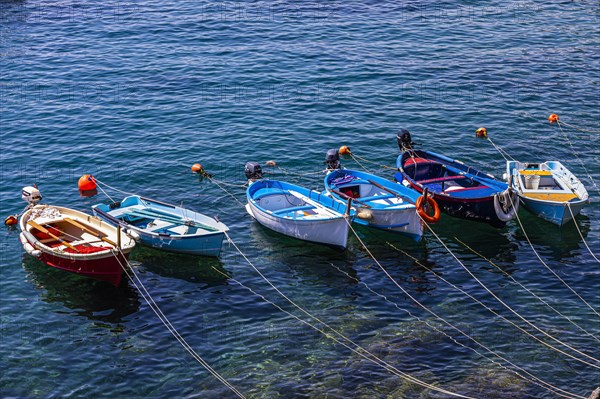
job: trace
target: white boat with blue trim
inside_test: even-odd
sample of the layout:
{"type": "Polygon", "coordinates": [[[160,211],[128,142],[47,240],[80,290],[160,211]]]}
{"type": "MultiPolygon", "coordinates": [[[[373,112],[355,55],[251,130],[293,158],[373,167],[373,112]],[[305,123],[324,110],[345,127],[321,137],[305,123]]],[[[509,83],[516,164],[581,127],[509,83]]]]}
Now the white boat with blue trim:
{"type": "Polygon", "coordinates": [[[566,224],[576,216],[589,201],[589,195],[582,182],[559,161],[549,161],[541,163],[525,163],[514,161],[507,161],[507,178],[510,184],[517,192],[522,203],[527,210],[543,219],[559,226],[566,224]]]}
{"type": "Polygon", "coordinates": [[[282,181],[263,179],[260,165],[254,162],[248,162],[246,166],[246,175],[251,181],[246,193],[248,202],[246,208],[249,214],[265,227],[288,236],[307,241],[346,249],[348,234],[353,212],[349,212],[346,205],[338,202],[323,194],[312,190],[282,181]]]}
{"type": "Polygon", "coordinates": [[[155,248],[177,253],[218,257],[220,254],[223,240],[228,228],[225,224],[203,214],[163,202],[134,195],[127,197],[121,201],[110,204],[97,204],[92,207],[94,214],[99,217],[114,225],[119,225],[143,244],[155,248]]]}

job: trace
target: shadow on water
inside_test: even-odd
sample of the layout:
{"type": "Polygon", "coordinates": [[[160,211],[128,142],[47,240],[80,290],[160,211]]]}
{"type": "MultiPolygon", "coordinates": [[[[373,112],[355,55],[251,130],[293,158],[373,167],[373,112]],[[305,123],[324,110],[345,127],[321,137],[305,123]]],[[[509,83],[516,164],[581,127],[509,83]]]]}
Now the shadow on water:
{"type": "Polygon", "coordinates": [[[96,320],[111,323],[120,323],[123,318],[138,311],[140,304],[140,299],[136,290],[124,279],[119,287],[115,287],[108,283],[95,280],[52,268],[40,261],[27,255],[23,255],[23,267],[27,273],[28,278],[38,290],[42,290],[39,298],[48,303],[59,302],[79,315],[86,317],[91,320],[96,320]]]}
{"type": "Polygon", "coordinates": [[[224,275],[214,270],[213,267],[225,273],[222,262],[217,258],[179,254],[158,250],[143,246],[137,246],[130,259],[134,264],[139,262],[144,269],[162,277],[178,279],[194,283],[204,283],[210,286],[222,285],[228,280],[224,275]]]}
{"type": "MultiPolygon", "coordinates": [[[[581,231],[581,234],[586,240],[591,228],[591,221],[589,217],[584,215],[577,215],[575,223],[571,222],[561,227],[555,225],[527,212],[520,212],[519,216],[525,230],[526,235],[537,250],[542,249],[547,256],[549,255],[555,260],[564,260],[576,257],[578,252],[582,249],[587,252],[582,241],[577,228],[581,231]]],[[[523,245],[529,247],[527,240],[521,228],[517,223],[514,227],[514,239],[522,241],[523,245]]]]}

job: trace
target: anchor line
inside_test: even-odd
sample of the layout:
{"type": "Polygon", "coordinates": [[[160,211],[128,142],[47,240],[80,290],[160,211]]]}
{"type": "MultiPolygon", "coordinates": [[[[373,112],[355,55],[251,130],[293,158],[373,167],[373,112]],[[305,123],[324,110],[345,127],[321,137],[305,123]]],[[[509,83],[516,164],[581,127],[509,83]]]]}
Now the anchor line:
{"type": "MultiPolygon", "coordinates": [[[[600,317],[600,315],[593,307],[562,278],[551,268],[544,261],[535,249],[528,236],[517,213],[516,218],[526,239],[533,251],[536,256],[545,267],[564,285],[588,307],[592,310],[592,311],[596,316],[600,317]]],[[[514,206],[511,196],[508,196],[512,206],[514,206]]]]}
{"type": "Polygon", "coordinates": [[[576,151],[574,146],[572,142],[568,136],[564,131],[562,128],[561,123],[558,119],[556,122],[561,132],[567,141],[573,153],[578,160],[582,167],[585,171],[590,181],[595,188],[598,193],[600,194],[600,190],[598,186],[586,167],[584,162],[583,161],[580,157],[578,152],[576,151]]]}
{"type": "Polygon", "coordinates": [[[238,398],[245,399],[244,395],[228,381],[215,370],[201,357],[197,353],[187,342],[164,314],[135,272],[133,268],[119,247],[118,251],[131,271],[131,275],[127,269],[123,264],[117,255],[114,255],[121,268],[135,287],[147,304],[163,324],[173,336],[190,355],[212,375],[235,394],[238,398]],[[135,280],[131,277],[135,276],[135,280]]]}
{"type": "MultiPolygon", "coordinates": [[[[474,348],[466,345],[460,342],[455,338],[441,329],[432,324],[426,320],[423,320],[408,310],[401,308],[397,303],[390,300],[386,296],[375,291],[364,282],[351,275],[338,267],[330,263],[330,265],[349,278],[366,287],[369,291],[385,300],[387,302],[393,305],[398,309],[406,312],[409,316],[413,317],[427,325],[437,332],[442,334],[458,345],[473,351],[485,359],[507,371],[513,373],[523,379],[528,381],[562,397],[577,398],[584,398],[580,396],[564,390],[553,385],[537,377],[530,372],[515,364],[471,336],[461,330],[457,327],[451,326],[477,345],[530,377],[519,374],[519,372],[509,368],[474,348]]],[[[388,242],[388,245],[412,258],[416,261],[413,257],[395,247],[388,242]]],[[[445,324],[451,325],[450,322],[445,321],[445,324]]],[[[429,270],[428,268],[423,265],[422,266],[429,270]]]]}
{"type": "Polygon", "coordinates": [[[320,332],[327,337],[349,349],[353,352],[370,361],[382,367],[396,375],[420,386],[456,397],[474,399],[468,396],[449,391],[431,384],[427,383],[399,370],[395,367],[364,348],[340,332],[324,321],[303,308],[287,296],[272,283],[247,257],[239,248],[227,233],[224,233],[230,243],[261,278],[283,298],[294,307],[312,319],[326,327],[332,332],[341,338],[344,342],[329,333],[294,315],[275,304],[267,299],[262,295],[255,292],[236,280],[232,279],[238,284],[248,289],[267,302],[271,304],[292,317],[320,332]],[[354,348],[347,344],[346,342],[354,346],[354,348]]]}
{"type": "Polygon", "coordinates": [[[595,335],[589,332],[582,327],[575,323],[572,319],[565,315],[531,290],[521,283],[516,280],[516,279],[493,262],[456,237],[454,237],[456,240],[476,255],[485,260],[491,265],[497,269],[516,284],[533,296],[546,306],[562,317],[568,321],[587,335],[588,335],[600,343],[600,340],[595,335]]]}
{"type": "Polygon", "coordinates": [[[576,221],[569,202],[566,202],[566,207],[568,208],[574,223],[579,234],[585,246],[593,258],[599,263],[600,263],[600,261],[592,251],[586,241],[576,221]]]}
{"type": "MultiPolygon", "coordinates": [[[[464,270],[483,288],[497,301],[508,310],[528,325],[543,335],[573,351],[600,364],[599,360],[577,349],[553,336],[536,326],[513,309],[503,301],[478,279],[458,258],[447,246],[429,225],[424,222],[429,230],[464,270]]],[[[551,345],[523,329],[514,323],[510,322],[515,326],[539,342],[552,349],[566,356],[592,367],[600,369],[600,367],[585,360],[579,358],[573,355],[551,345]]]]}

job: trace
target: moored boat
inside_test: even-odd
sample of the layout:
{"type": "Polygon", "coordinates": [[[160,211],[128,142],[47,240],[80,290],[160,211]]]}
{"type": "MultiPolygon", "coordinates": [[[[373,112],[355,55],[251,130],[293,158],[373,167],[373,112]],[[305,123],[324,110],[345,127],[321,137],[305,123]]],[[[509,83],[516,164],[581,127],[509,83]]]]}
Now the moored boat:
{"type": "Polygon", "coordinates": [[[340,203],[325,195],[297,185],[281,181],[263,179],[261,167],[257,163],[249,162],[246,166],[246,175],[251,181],[246,193],[248,202],[246,208],[249,214],[265,227],[288,236],[307,241],[342,248],[346,248],[350,222],[353,214],[345,204],[340,203]]]}
{"type": "Polygon", "coordinates": [[[409,131],[403,130],[397,136],[397,142],[402,152],[398,157],[396,164],[399,171],[394,175],[397,181],[422,193],[426,188],[439,205],[442,211],[452,216],[488,223],[496,227],[501,227],[517,216],[519,203],[517,194],[507,183],[500,181],[491,175],[480,171],[461,162],[433,152],[421,150],[414,150],[409,131]]]}
{"type": "MultiPolygon", "coordinates": [[[[351,199],[356,212],[355,223],[375,228],[398,233],[409,236],[418,241],[422,238],[423,230],[423,224],[418,214],[416,204],[421,195],[416,191],[380,177],[368,173],[347,169],[334,169],[324,179],[326,191],[337,201],[342,204],[351,199]]],[[[439,212],[435,221],[439,219],[439,212]]]]}
{"type": "Polygon", "coordinates": [[[94,214],[114,225],[119,225],[129,232],[134,232],[134,236],[143,244],[155,248],[177,253],[218,257],[220,253],[225,233],[228,229],[226,225],[208,216],[184,208],[158,201],[134,195],[126,197],[122,201],[110,204],[97,204],[92,207],[94,214]]]}
{"type": "Polygon", "coordinates": [[[52,267],[80,275],[108,282],[116,286],[120,284],[122,273],[122,268],[126,267],[128,255],[135,245],[135,241],[122,231],[99,219],[85,213],[64,207],[38,204],[42,197],[35,187],[24,187],[23,192],[23,198],[29,202],[30,206],[24,211],[19,220],[20,240],[26,252],[52,267]]]}
{"type": "Polygon", "coordinates": [[[507,161],[507,177],[511,185],[517,192],[522,204],[527,210],[541,218],[560,226],[564,225],[574,218],[589,201],[589,195],[582,182],[559,161],[549,161],[541,163],[526,163],[515,161],[507,161]]]}

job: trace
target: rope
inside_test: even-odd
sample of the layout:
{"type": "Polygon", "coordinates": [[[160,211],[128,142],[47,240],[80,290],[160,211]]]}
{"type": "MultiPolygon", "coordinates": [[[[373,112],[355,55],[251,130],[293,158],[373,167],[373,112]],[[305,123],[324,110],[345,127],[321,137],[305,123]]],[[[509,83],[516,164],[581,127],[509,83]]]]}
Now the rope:
{"type": "MultiPolygon", "coordinates": [[[[123,194],[133,196],[138,194],[136,194],[132,193],[121,190],[111,186],[104,182],[99,180],[100,179],[95,178],[95,181],[115,191],[123,194]]],[[[106,194],[105,191],[101,189],[102,192],[105,193],[110,200],[114,202],[111,197],[106,194]]]]}
{"type": "Polygon", "coordinates": [[[116,254],[115,257],[122,269],[148,305],[169,331],[188,353],[212,375],[216,378],[234,393],[238,398],[245,399],[245,396],[215,370],[203,359],[194,350],[181,335],[164,314],[135,272],[123,253],[119,247],[119,252],[135,278],[135,281],[116,254]],[[136,283],[136,279],[139,285],[136,283]]]}
{"type": "Polygon", "coordinates": [[[592,251],[588,245],[580,229],[579,228],[574,215],[570,206],[570,202],[567,202],[566,205],[572,217],[573,221],[580,236],[584,244],[594,259],[599,263],[600,263],[600,261],[592,251]]]}
{"type": "Polygon", "coordinates": [[[504,150],[498,146],[493,142],[489,136],[488,135],[487,139],[492,145],[508,163],[509,161],[508,157],[509,158],[513,161],[517,162],[516,161],[513,157],[504,150]]]}
{"type": "MultiPolygon", "coordinates": [[[[600,317],[600,314],[584,299],[565,281],[551,268],[546,264],[538,253],[535,249],[528,236],[517,213],[516,218],[526,239],[533,251],[536,256],[545,267],[564,285],[576,296],[589,308],[590,308],[595,315],[600,317]]],[[[511,205],[514,206],[512,199],[509,195],[508,197],[511,202],[511,205]]]]}
{"type": "MultiPolygon", "coordinates": [[[[359,345],[355,342],[316,316],[310,313],[288,297],[273,284],[247,257],[239,248],[226,231],[225,234],[228,241],[257,273],[266,282],[282,297],[293,306],[312,319],[323,325],[347,342],[355,346],[357,350],[342,342],[330,334],[286,311],[263,296],[251,290],[256,295],[289,315],[320,332],[329,338],[351,350],[362,357],[382,367],[398,376],[423,387],[457,397],[473,399],[473,398],[452,392],[438,387],[420,380],[406,373],[399,370],[359,345]],[[368,354],[369,356],[364,355],[361,351],[368,354]]],[[[232,280],[243,286],[239,281],[232,280]]]]}
{"type": "Polygon", "coordinates": [[[582,132],[591,133],[600,133],[600,129],[583,129],[565,122],[561,122],[562,124],[566,126],[582,132]]]}
{"type": "MultiPolygon", "coordinates": [[[[600,360],[597,359],[577,349],[545,332],[545,331],[539,328],[522,316],[503,301],[478,279],[458,258],[439,237],[435,232],[428,224],[424,222],[429,230],[449,253],[461,266],[469,275],[497,301],[512,313],[528,325],[536,330],[545,336],[577,353],[594,361],[600,364],[600,360]]],[[[527,331],[527,334],[534,338],[545,345],[562,354],[592,367],[600,369],[600,366],[595,365],[572,355],[543,341],[527,331]]],[[[511,324],[517,326],[517,325],[511,322],[511,324]]],[[[520,330],[525,331],[519,327],[520,330]]]]}
{"type": "Polygon", "coordinates": [[[457,344],[467,349],[471,350],[498,366],[505,370],[515,374],[521,378],[563,397],[571,397],[584,398],[575,394],[563,390],[538,378],[526,370],[518,366],[483,344],[454,326],[452,327],[478,345],[512,366],[530,376],[531,378],[526,377],[483,354],[476,349],[461,343],[447,333],[417,316],[413,314],[409,311],[400,307],[397,303],[390,300],[384,295],[377,292],[372,289],[364,282],[360,280],[330,263],[337,270],[356,282],[365,286],[369,291],[385,300],[387,302],[395,306],[396,308],[405,312],[411,316],[424,323],[436,331],[444,335],[457,344]],[[565,395],[560,393],[559,391],[567,393],[565,395]]]}
{"type": "Polygon", "coordinates": [[[396,169],[395,167],[391,167],[387,165],[377,163],[377,162],[369,160],[363,157],[357,155],[351,152],[350,155],[355,161],[360,164],[357,160],[358,158],[359,159],[365,162],[373,164],[385,169],[391,169],[395,170],[396,169]],[[357,159],[355,159],[353,158],[357,158],[357,159]]]}
{"type": "Polygon", "coordinates": [[[566,133],[565,133],[563,129],[562,130],[561,122],[557,120],[556,122],[561,132],[567,141],[573,153],[578,160],[582,167],[585,171],[590,181],[595,188],[600,195],[600,191],[597,185],[587,169],[584,163],[580,157],[573,144],[566,133]]]}
{"type": "Polygon", "coordinates": [[[209,180],[215,184],[230,196],[243,207],[245,207],[245,205],[233,194],[226,189],[221,186],[218,182],[211,177],[207,177],[209,180]]]}
{"type": "Polygon", "coordinates": [[[498,269],[502,273],[516,284],[529,293],[543,304],[568,321],[586,334],[590,336],[597,341],[600,342],[600,340],[593,334],[589,332],[580,326],[576,323],[570,318],[562,313],[532,291],[519,282],[509,273],[505,271],[489,259],[484,256],[456,237],[454,237],[456,240],[472,252],[481,258],[485,260],[491,265],[498,269]]]}
{"type": "Polygon", "coordinates": [[[363,165],[357,158],[356,156],[351,153],[350,154],[350,155],[357,164],[366,171],[370,173],[370,170],[363,165]]]}

